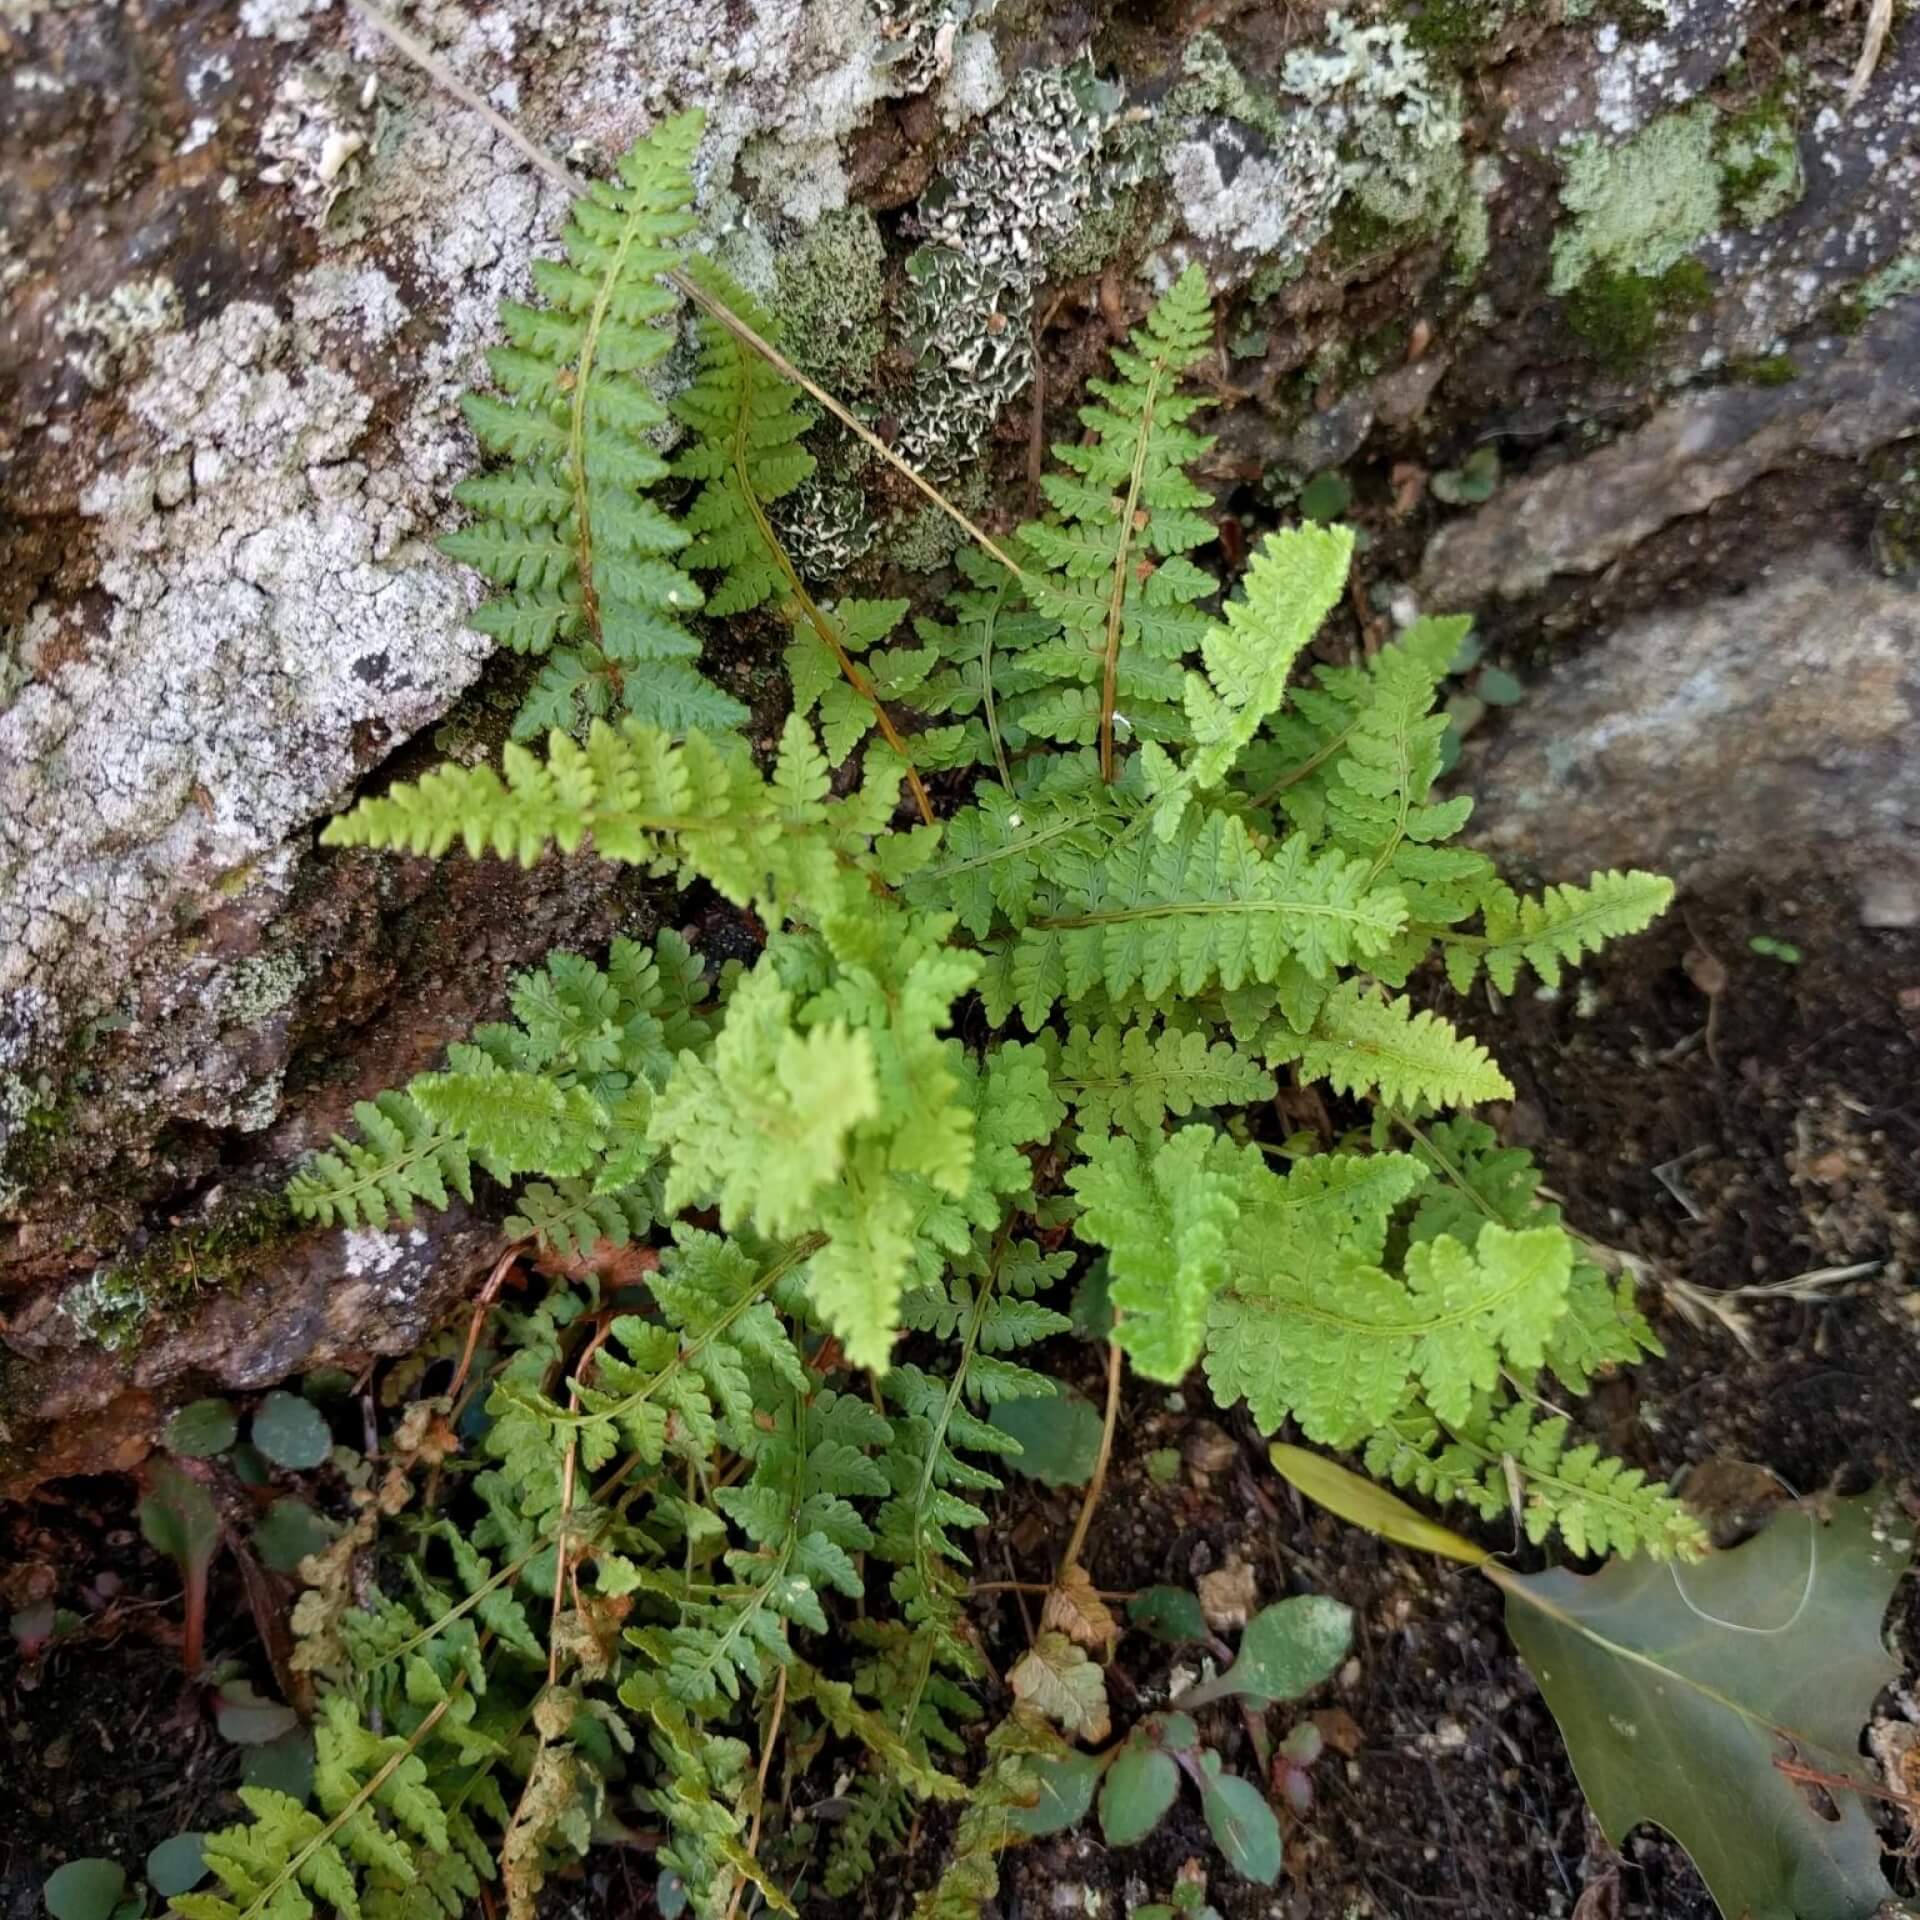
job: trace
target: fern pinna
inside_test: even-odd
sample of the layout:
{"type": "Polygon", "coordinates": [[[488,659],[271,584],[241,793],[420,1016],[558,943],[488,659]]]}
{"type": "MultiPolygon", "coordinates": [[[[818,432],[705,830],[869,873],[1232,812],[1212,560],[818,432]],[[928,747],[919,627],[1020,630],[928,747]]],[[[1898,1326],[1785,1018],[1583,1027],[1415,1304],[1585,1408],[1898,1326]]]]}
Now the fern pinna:
{"type": "MultiPolygon", "coordinates": [[[[355,1527],[306,1567],[299,1661],[322,1682],[324,1780],[314,1808],[262,1793],[207,1856],[222,1890],[182,1900],[191,1919],[459,1910],[486,1876],[521,1920],[555,1867],[639,1822],[704,1916],[856,1886],[931,1802],[967,1798],[948,1875],[915,1908],[922,1917],[977,1912],[1061,1731],[1025,1707],[999,1725],[969,1789],[970,1734],[993,1684],[968,1613],[972,1540],[1019,1449],[994,1407],[1057,1391],[1036,1351],[1063,1333],[1066,1283],[1101,1259],[1115,1346],[1146,1379],[1176,1383],[1200,1365],[1217,1400],[1365,1458],[1382,1478],[1582,1549],[1691,1554],[1700,1530],[1663,1487],[1580,1442],[1550,1403],[1655,1347],[1649,1327],[1539,1194],[1535,1167],[1462,1109],[1512,1092],[1490,1051],[1427,1004],[1434,985],[1544,981],[1667,905],[1665,880],[1613,873],[1523,899],[1459,835],[1469,803],[1440,795],[1440,693],[1466,623],[1421,619],[1363,663],[1300,665],[1345,588],[1351,535],[1314,526],[1268,535],[1232,596],[1193,558],[1212,539],[1191,376],[1213,338],[1204,277],[1189,269],[1134,332],[1006,558],[963,550],[947,616],[808,588],[767,512],[807,475],[797,397],[725,327],[703,318],[671,459],[653,448],[667,410],[641,378],[668,350],[696,121],[671,121],[575,210],[567,260],[538,270],[548,309],[511,308],[495,372],[510,399],[473,402],[476,433],[518,463],[464,489],[480,520],[451,544],[510,590],[477,617],[506,642],[550,656],[521,730],[549,736],[369,797],[325,831],[329,845],[532,860],[581,848],[734,902],[765,934],[754,961],[712,968],[676,934],[548,960],[443,1066],[376,1100],[293,1181],[294,1209],[315,1222],[387,1228],[418,1206],[511,1195],[507,1229],[559,1277],[518,1305],[497,1305],[445,1397],[416,1402],[355,1527]],[[788,621],[793,713],[760,758],[731,727],[739,711],[691,669],[700,575],[710,619],[772,605],[788,621]],[[772,1869],[769,1758],[779,1740],[842,1757],[836,1830],[788,1833],[772,1869]],[[1282,1080],[1331,1094],[1322,1133],[1273,1137],[1282,1080]],[[953,770],[937,820],[911,763],[953,770]]],[[[713,268],[694,267],[707,297],[745,301],[713,268]]]]}

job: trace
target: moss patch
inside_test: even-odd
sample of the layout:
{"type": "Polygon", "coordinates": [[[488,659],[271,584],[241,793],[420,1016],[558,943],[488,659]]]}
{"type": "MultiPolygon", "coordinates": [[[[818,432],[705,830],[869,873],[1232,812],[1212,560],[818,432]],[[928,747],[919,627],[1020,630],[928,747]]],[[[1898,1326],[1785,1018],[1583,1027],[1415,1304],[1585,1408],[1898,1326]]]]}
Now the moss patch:
{"type": "Polygon", "coordinates": [[[206,1222],[156,1239],[144,1251],[101,1268],[64,1291],[59,1308],[81,1334],[111,1352],[136,1345],[152,1316],[178,1310],[204,1289],[233,1286],[255,1270],[261,1250],[285,1238],[295,1227],[283,1196],[277,1191],[234,1200],[206,1222]]]}
{"type": "Polygon", "coordinates": [[[1713,291],[1711,276],[1697,260],[1679,260],[1658,276],[1601,270],[1589,273],[1566,298],[1567,324],[1603,365],[1623,372],[1641,363],[1658,343],[1689,314],[1710,305],[1713,291]]]}

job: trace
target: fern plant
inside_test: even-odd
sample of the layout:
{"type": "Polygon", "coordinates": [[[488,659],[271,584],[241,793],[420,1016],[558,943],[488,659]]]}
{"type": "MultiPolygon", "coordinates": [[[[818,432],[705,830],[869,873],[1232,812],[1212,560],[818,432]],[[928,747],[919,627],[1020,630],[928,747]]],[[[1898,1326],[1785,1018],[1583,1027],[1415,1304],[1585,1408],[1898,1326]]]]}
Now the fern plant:
{"type": "MultiPolygon", "coordinates": [[[[1066,1326],[1058,1295],[1091,1257],[1105,1259],[1118,1355],[1157,1382],[1203,1368],[1216,1399],[1365,1458],[1380,1477],[1586,1550],[1694,1553],[1700,1529],[1663,1487],[1579,1441],[1550,1401],[1655,1348],[1650,1329],[1538,1192],[1537,1170],[1463,1109],[1512,1092],[1490,1052],[1428,1004],[1434,985],[1510,992],[1648,924],[1672,894],[1657,876],[1610,873],[1523,899],[1459,835],[1469,803],[1440,796],[1440,689],[1466,623],[1424,619],[1362,665],[1298,667],[1344,590],[1352,537],[1333,527],[1270,534],[1232,596],[1194,558],[1211,538],[1191,376],[1213,337],[1204,277],[1189,269],[1132,334],[1045,487],[1050,512],[994,553],[963,551],[944,622],[900,602],[814,594],[783,549],[771,509],[808,474],[797,396],[722,323],[701,319],[672,462],[652,450],[665,409],[638,376],[665,352],[695,122],[671,121],[575,211],[568,262],[541,271],[551,311],[508,310],[502,401],[475,402],[476,432],[521,464],[466,490],[480,521],[455,546],[511,588],[488,630],[552,657],[529,719],[555,721],[545,744],[392,787],[329,825],[327,844],[532,860],[582,848],[750,911],[765,935],[758,957],[713,969],[676,936],[548,961],[443,1066],[372,1102],[292,1183],[295,1211],[322,1224],[392,1226],[417,1207],[510,1196],[509,1232],[567,1278],[495,1318],[446,1397],[416,1403],[356,1526],[307,1566],[299,1660],[320,1678],[333,1765],[317,1812],[263,1798],[208,1853],[222,1887],[189,1920],[252,1920],[320,1897],[346,1913],[458,1908],[496,1870],[517,1920],[551,1871],[635,1818],[658,1824],[660,1860],[716,1920],[747,1891],[782,1912],[795,1882],[848,1891],[933,1801],[966,1799],[950,1868],[916,1914],[977,1913],[1064,1734],[1024,1705],[999,1723],[973,1785],[964,1780],[991,1679],[968,1614],[970,1540],[1017,1449],[992,1407],[1056,1390],[1033,1351],[1066,1326]],[[710,619],[773,608],[785,622],[794,711],[760,760],[690,666],[697,574],[710,619]],[[769,1866],[771,1753],[780,1741],[844,1767],[838,1832],[769,1866]],[[1328,1135],[1274,1138],[1273,1098],[1288,1081],[1333,1095],[1328,1135]],[[465,1526],[434,1509],[441,1467],[456,1468],[465,1526]],[[952,773],[938,817],[914,764],[952,773]]],[[[688,273],[765,338],[777,322],[702,264],[688,273]]]]}

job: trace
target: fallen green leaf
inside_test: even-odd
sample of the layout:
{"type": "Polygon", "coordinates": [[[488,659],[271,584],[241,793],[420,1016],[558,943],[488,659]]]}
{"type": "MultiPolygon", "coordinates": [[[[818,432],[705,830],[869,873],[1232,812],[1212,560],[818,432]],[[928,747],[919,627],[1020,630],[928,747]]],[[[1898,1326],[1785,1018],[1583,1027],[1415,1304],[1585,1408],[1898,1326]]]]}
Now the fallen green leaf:
{"type": "Polygon", "coordinates": [[[1607,1837],[1618,1847],[1641,1819],[1659,1824],[1686,1849],[1728,1920],[1868,1920],[1892,1894],[1880,1871],[1881,1840],[1858,1795],[1838,1783],[1861,1775],[1859,1739],[1875,1694],[1901,1670],[1882,1645],[1882,1617],[1912,1554],[1912,1527],[1883,1495],[1787,1508],[1756,1538],[1690,1567],[1618,1559],[1591,1576],[1557,1570],[1529,1577],[1489,1568],[1508,1595],[1507,1626],[1558,1721],[1582,1787],[1607,1837]]]}
{"type": "Polygon", "coordinates": [[[1350,1523],[1398,1544],[1442,1555],[1478,1567],[1490,1559],[1489,1551],[1423,1515],[1378,1485],[1316,1453],[1276,1442],[1269,1448],[1272,1465],[1300,1492],[1350,1523]]]}

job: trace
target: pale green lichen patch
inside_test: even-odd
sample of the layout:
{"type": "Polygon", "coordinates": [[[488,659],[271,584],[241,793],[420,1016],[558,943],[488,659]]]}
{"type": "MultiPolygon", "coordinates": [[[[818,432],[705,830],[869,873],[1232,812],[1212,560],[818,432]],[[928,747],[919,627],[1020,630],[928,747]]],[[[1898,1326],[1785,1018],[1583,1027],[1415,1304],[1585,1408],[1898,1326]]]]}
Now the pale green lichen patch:
{"type": "Polygon", "coordinates": [[[774,270],[776,298],[787,353],[802,370],[834,392],[865,392],[874,362],[884,343],[881,315],[884,297],[886,262],[884,243],[873,215],[864,208],[852,207],[832,212],[779,254],[774,270]]]}
{"type": "Polygon", "coordinates": [[[285,1008],[291,1001],[305,975],[306,968],[297,954],[285,952],[252,956],[235,964],[220,989],[220,1009],[223,1020],[233,1026],[252,1026],[285,1008]]]}
{"type": "Polygon", "coordinates": [[[1595,270],[1656,280],[1688,256],[1721,223],[1721,172],[1715,149],[1718,114],[1704,104],[1661,119],[1630,140],[1611,146],[1590,135],[1569,143],[1561,199],[1572,220],[1554,237],[1550,291],[1566,295],[1595,270]]]}

